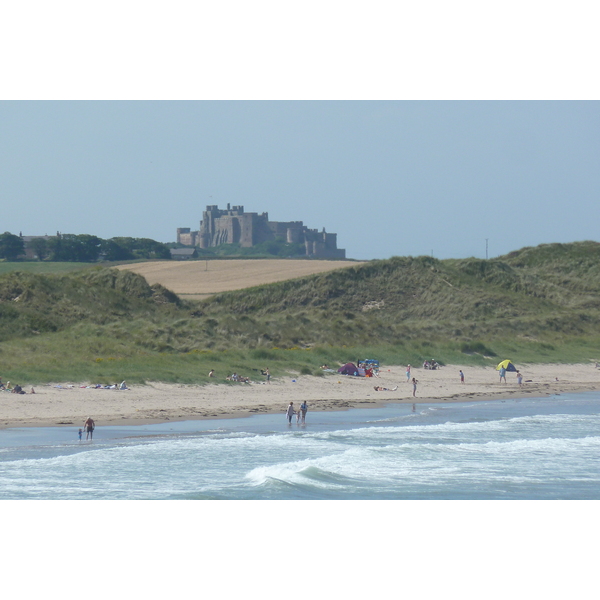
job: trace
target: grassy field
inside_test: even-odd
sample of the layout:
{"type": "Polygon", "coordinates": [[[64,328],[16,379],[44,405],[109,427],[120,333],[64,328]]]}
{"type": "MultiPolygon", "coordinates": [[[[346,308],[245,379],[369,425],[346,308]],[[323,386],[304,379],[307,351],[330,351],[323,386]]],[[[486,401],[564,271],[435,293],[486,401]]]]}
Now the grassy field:
{"type": "MultiPolygon", "coordinates": [[[[574,363],[600,360],[600,243],[584,242],[576,244],[556,244],[524,249],[493,260],[464,259],[439,261],[430,257],[400,257],[361,264],[354,263],[327,272],[260,285],[245,270],[234,280],[254,287],[218,293],[203,301],[182,300],[159,283],[150,282],[130,269],[105,269],[99,266],[72,272],[39,274],[18,270],[0,275],[0,376],[13,382],[80,381],[107,383],[119,380],[206,383],[210,368],[223,376],[235,372],[252,377],[268,366],[275,377],[286,373],[323,375],[319,367],[374,357],[384,364],[420,364],[426,359],[462,365],[494,365],[506,357],[518,364],[552,362],[574,363]]],[[[201,273],[177,269],[182,287],[188,279],[199,279],[201,273]]],[[[204,263],[176,263],[174,267],[201,268],[204,263]]],[[[286,265],[311,261],[280,261],[286,265]]],[[[253,265],[264,261],[248,260],[253,265]]]]}
{"type": "Polygon", "coordinates": [[[159,283],[186,299],[203,299],[215,294],[228,291],[243,289],[254,286],[268,284],[349,267],[364,263],[349,261],[303,260],[287,259],[233,259],[229,260],[183,261],[155,261],[140,263],[119,265],[118,269],[131,271],[141,275],[151,284],[159,283]]]}
{"type": "Polygon", "coordinates": [[[23,261],[9,262],[4,260],[0,260],[0,275],[16,271],[21,271],[26,273],[43,274],[66,273],[93,267],[90,263],[68,262],[55,262],[23,261]]]}

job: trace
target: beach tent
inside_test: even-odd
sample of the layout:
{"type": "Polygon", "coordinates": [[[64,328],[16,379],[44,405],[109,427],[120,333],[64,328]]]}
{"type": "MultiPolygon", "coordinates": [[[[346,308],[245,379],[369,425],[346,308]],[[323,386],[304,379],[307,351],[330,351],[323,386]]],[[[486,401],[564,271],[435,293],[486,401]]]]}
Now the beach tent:
{"type": "Polygon", "coordinates": [[[509,360],[504,360],[497,365],[496,370],[500,371],[499,370],[504,367],[507,372],[513,372],[517,371],[517,370],[513,363],[509,360]]]}
{"type": "Polygon", "coordinates": [[[358,368],[352,363],[347,363],[338,369],[338,373],[348,375],[357,375],[358,373],[358,368]]]}

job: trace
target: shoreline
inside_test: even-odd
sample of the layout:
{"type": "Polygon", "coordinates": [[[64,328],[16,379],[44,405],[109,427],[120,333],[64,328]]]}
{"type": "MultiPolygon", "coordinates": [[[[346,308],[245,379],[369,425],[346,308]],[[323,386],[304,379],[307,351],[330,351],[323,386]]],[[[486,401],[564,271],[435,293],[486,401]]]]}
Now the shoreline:
{"type": "Polygon", "coordinates": [[[50,384],[37,388],[35,394],[18,395],[7,392],[0,392],[0,429],[31,427],[81,427],[88,415],[94,419],[97,426],[155,424],[176,421],[208,420],[246,417],[258,414],[283,414],[291,401],[296,407],[304,400],[309,404],[309,412],[345,410],[353,408],[381,407],[390,404],[417,404],[501,400],[519,397],[545,397],[557,394],[600,391],[600,370],[592,364],[567,365],[543,364],[539,365],[522,365],[523,385],[519,387],[514,373],[507,373],[507,383],[499,383],[499,375],[494,367],[464,367],[465,383],[461,384],[458,374],[460,366],[448,365],[434,372],[413,367],[411,375],[418,379],[417,396],[412,398],[412,385],[406,381],[405,366],[392,366],[382,369],[378,378],[357,378],[328,373],[323,377],[301,376],[272,379],[271,383],[190,385],[151,383],[124,391],[85,388],[77,384],[50,384]],[[374,385],[399,388],[394,391],[374,391],[374,385]]]}

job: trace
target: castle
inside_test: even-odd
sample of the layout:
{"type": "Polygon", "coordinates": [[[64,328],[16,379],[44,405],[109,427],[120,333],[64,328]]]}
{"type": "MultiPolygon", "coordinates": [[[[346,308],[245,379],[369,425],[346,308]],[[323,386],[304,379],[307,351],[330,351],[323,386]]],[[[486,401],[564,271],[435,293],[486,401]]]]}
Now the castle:
{"type": "Polygon", "coordinates": [[[192,231],[188,228],[177,228],[177,243],[189,246],[205,249],[231,243],[239,243],[241,247],[252,247],[260,243],[281,238],[288,243],[304,243],[306,257],[316,258],[345,259],[345,249],[337,249],[337,234],[307,228],[302,221],[284,222],[269,221],[267,213],[246,213],[243,206],[233,206],[227,205],[227,209],[223,210],[216,205],[209,205],[204,212],[199,231],[192,231]]]}

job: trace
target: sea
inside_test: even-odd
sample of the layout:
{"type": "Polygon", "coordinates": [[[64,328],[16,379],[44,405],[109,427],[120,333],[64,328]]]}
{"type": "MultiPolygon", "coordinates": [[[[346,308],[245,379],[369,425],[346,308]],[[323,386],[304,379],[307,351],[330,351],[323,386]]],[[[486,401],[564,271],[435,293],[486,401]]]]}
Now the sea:
{"type": "Polygon", "coordinates": [[[454,500],[592,500],[600,498],[600,392],[588,392],[544,397],[452,403],[391,404],[381,408],[365,408],[328,412],[308,411],[305,424],[288,423],[283,413],[236,419],[182,421],[138,426],[97,426],[92,441],[78,440],[78,427],[18,428],[0,430],[0,500],[454,500]]]}

